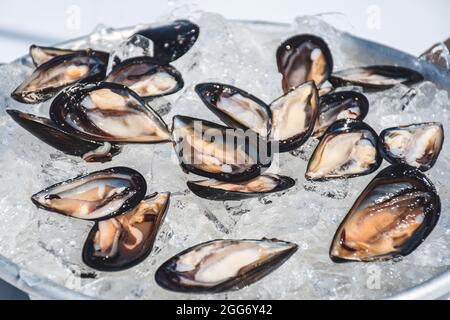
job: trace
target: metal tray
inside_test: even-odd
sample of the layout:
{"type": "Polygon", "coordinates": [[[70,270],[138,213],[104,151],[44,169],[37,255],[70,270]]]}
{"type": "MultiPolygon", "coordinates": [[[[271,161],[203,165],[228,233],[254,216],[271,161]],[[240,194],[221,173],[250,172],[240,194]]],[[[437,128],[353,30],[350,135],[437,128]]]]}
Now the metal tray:
{"type": "MultiPolygon", "coordinates": [[[[413,56],[404,52],[345,33],[341,39],[343,48],[348,48],[352,55],[360,57],[366,57],[367,63],[394,64],[415,69],[423,74],[426,79],[433,82],[440,88],[450,92],[450,71],[444,70],[425,60],[420,60],[413,56]]],[[[44,274],[35,274],[23,269],[19,265],[7,259],[0,254],[0,278],[29,294],[31,298],[40,299],[91,299],[93,298],[69,289],[48,279],[44,274]]],[[[447,271],[421,284],[389,297],[386,299],[436,299],[450,296],[450,270],[447,271]]],[[[255,31],[272,31],[276,33],[286,31],[289,25],[262,21],[235,21],[255,31]]],[[[64,47],[81,47],[87,37],[80,37],[58,45],[64,47]]],[[[118,39],[112,39],[119,41],[131,35],[135,27],[114,30],[118,39]]],[[[16,63],[29,64],[30,60],[28,56],[17,58],[16,63]]]]}

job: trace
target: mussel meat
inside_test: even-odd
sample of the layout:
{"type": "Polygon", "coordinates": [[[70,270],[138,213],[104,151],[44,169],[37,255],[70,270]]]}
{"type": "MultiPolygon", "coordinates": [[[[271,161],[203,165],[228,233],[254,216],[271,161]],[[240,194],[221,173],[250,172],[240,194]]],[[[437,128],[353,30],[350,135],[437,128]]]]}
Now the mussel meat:
{"type": "Polygon", "coordinates": [[[155,279],[158,284],[167,290],[190,293],[216,293],[241,289],[261,279],[282,265],[297,249],[297,245],[292,243],[273,239],[265,239],[261,240],[216,240],[197,245],[180,253],[163,264],[156,272],[155,279]]]}
{"type": "Polygon", "coordinates": [[[121,84],[128,87],[134,91],[140,96],[145,99],[151,99],[176,93],[183,88],[184,84],[181,74],[176,69],[170,65],[163,65],[151,57],[136,57],[118,63],[107,77],[105,81],[121,84]]]}
{"type": "Polygon", "coordinates": [[[382,131],[380,135],[380,150],[384,158],[392,164],[401,163],[415,167],[422,171],[426,171],[432,168],[439,155],[444,141],[444,132],[442,124],[438,123],[421,123],[405,126],[389,128],[382,131]]]}
{"type": "Polygon", "coordinates": [[[289,177],[272,174],[264,174],[251,180],[239,183],[231,183],[214,180],[192,181],[188,181],[187,185],[194,194],[202,198],[219,201],[241,200],[256,197],[260,197],[271,193],[280,192],[289,189],[295,185],[295,180],[289,177]]]}
{"type": "Polygon", "coordinates": [[[280,45],[276,53],[278,69],[283,76],[282,87],[285,93],[294,88],[308,81],[314,81],[318,88],[329,78],[333,70],[333,61],[331,52],[325,41],[319,37],[307,34],[301,34],[293,37],[287,40],[280,45]]]}
{"type": "Polygon", "coordinates": [[[71,87],[59,94],[54,100],[50,108],[50,116],[53,122],[64,130],[82,137],[96,141],[102,141],[122,143],[157,143],[170,141],[170,134],[166,125],[160,116],[133,91],[127,87],[113,83],[103,82],[95,84],[79,84],[71,87]]]}
{"type": "Polygon", "coordinates": [[[152,40],[154,48],[153,57],[165,63],[169,63],[179,58],[188,52],[196,42],[199,36],[200,30],[199,26],[187,20],[177,20],[170,24],[152,27],[139,31],[135,34],[140,35],[152,40]]]}
{"type": "Polygon", "coordinates": [[[34,104],[43,102],[48,100],[54,96],[61,90],[66,87],[79,82],[91,82],[100,81],[105,79],[108,60],[108,56],[100,52],[88,50],[83,50],[75,53],[56,57],[36,68],[29,78],[24,81],[11,95],[16,100],[23,103],[34,104]]]}
{"type": "Polygon", "coordinates": [[[370,66],[354,68],[341,71],[331,74],[329,81],[336,87],[351,85],[360,86],[368,90],[374,91],[388,89],[400,84],[411,85],[423,81],[423,76],[418,72],[407,68],[396,66],[383,65],[381,66],[370,66]]]}
{"type": "Polygon", "coordinates": [[[331,124],[332,125],[336,121],[342,119],[350,119],[363,120],[367,115],[369,108],[369,100],[362,94],[355,91],[343,91],[341,92],[329,93],[319,98],[319,115],[316,122],[313,135],[316,137],[321,137],[331,124]]]}
{"type": "Polygon", "coordinates": [[[250,129],[266,138],[270,130],[272,114],[269,107],[261,100],[245,91],[230,85],[215,83],[201,83],[195,87],[195,90],[206,106],[226,124],[236,128],[240,128],[245,130],[250,129]]]}
{"type": "Polygon", "coordinates": [[[170,193],[162,193],[160,194],[155,194],[143,200],[133,209],[122,215],[106,220],[97,222],[90,232],[84,245],[83,252],[83,260],[85,264],[97,270],[104,271],[120,271],[133,267],[148,257],[152,250],[159,229],[164,219],[169,206],[170,197],[170,193]]]}
{"type": "Polygon", "coordinates": [[[145,179],[140,173],[130,168],[124,167],[116,167],[95,172],[62,182],[49,187],[37,193],[31,197],[32,202],[39,208],[73,217],[78,219],[99,221],[109,219],[125,212],[135,207],[145,196],[147,187],[145,179]]]}
{"type": "Polygon", "coordinates": [[[340,226],[337,231],[330,249],[330,256],[333,261],[340,262],[361,261],[365,262],[387,260],[410,254],[424,241],[434,228],[438,221],[441,209],[440,200],[432,183],[419,171],[406,165],[394,165],[385,169],[378,174],[360,195],[340,226]]]}
{"type": "Polygon", "coordinates": [[[288,92],[288,93],[271,103],[270,107],[272,112],[272,126],[270,134],[270,141],[278,143],[279,152],[287,152],[296,149],[306,142],[312,133],[319,113],[319,102],[317,89],[314,82],[310,81],[288,92]]]}
{"type": "Polygon", "coordinates": [[[382,162],[382,158],[378,150],[378,136],[372,128],[363,122],[357,120],[343,119],[334,123],[325,133],[310,159],[305,176],[308,180],[323,180],[341,178],[348,178],[370,174],[379,168],[382,162]]]}
{"type": "Polygon", "coordinates": [[[86,162],[104,162],[111,161],[112,157],[120,153],[121,149],[119,146],[105,142],[103,143],[84,139],[68,133],[58,127],[49,119],[26,113],[16,110],[9,109],[5,111],[12,117],[12,119],[22,127],[39,139],[58,150],[70,155],[82,157],[86,162]]]}
{"type": "Polygon", "coordinates": [[[241,129],[235,129],[226,127],[207,121],[184,116],[175,116],[173,119],[172,134],[176,153],[182,167],[187,172],[191,172],[209,178],[230,182],[240,182],[249,180],[260,175],[264,167],[270,166],[271,162],[271,156],[267,141],[261,139],[254,131],[245,132],[241,129]]]}

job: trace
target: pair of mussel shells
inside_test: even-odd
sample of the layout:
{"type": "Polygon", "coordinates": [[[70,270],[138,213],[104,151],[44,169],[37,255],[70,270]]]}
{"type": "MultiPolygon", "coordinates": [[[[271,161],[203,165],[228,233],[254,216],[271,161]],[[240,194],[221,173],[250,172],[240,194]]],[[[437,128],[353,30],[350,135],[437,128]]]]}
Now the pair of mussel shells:
{"type": "MultiPolygon", "coordinates": [[[[151,253],[157,234],[169,207],[170,193],[157,193],[146,197],[147,187],[144,177],[135,170],[124,167],[116,167],[81,176],[49,187],[32,196],[33,203],[40,208],[71,217],[95,222],[85,241],[82,257],[84,262],[89,266],[99,271],[118,271],[133,267],[144,260],[151,253]]],[[[217,240],[198,245],[184,251],[167,261],[156,272],[155,279],[162,287],[170,290],[186,292],[219,292],[238,289],[257,281],[284,263],[297,249],[297,245],[284,241],[263,239],[261,240],[217,240]]]]}
{"type": "Polygon", "coordinates": [[[32,196],[32,201],[37,207],[74,218],[96,222],[89,234],[83,249],[83,261],[92,268],[103,271],[117,271],[133,267],[142,261],[151,253],[159,228],[163,221],[169,207],[170,193],[156,193],[146,197],[147,187],[145,179],[139,172],[127,167],[116,167],[95,172],[53,185],[39,192],[32,196]]]}
{"type": "Polygon", "coordinates": [[[286,92],[308,81],[314,81],[318,89],[328,81],[335,87],[339,87],[351,85],[359,86],[370,91],[388,89],[400,84],[409,85],[423,81],[423,77],[419,72],[406,68],[398,66],[383,65],[367,66],[352,68],[333,73],[333,61],[332,54],[326,42],[321,38],[313,35],[305,34],[301,34],[290,38],[283,42],[278,48],[276,54],[278,69],[282,76],[282,88],[286,92]]]}

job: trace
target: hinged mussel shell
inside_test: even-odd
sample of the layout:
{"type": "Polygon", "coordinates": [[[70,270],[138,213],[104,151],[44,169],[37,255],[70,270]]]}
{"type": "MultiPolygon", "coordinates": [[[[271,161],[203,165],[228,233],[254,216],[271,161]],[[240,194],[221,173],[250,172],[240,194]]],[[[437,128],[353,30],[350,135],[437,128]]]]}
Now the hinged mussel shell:
{"type": "Polygon", "coordinates": [[[369,66],[353,68],[336,72],[331,75],[329,80],[334,86],[338,87],[350,85],[360,86],[368,90],[374,91],[388,89],[400,84],[411,85],[423,81],[423,77],[419,72],[406,68],[398,66],[383,65],[379,66],[369,66]]]}
{"type": "Polygon", "coordinates": [[[29,78],[24,81],[11,95],[17,101],[31,104],[40,103],[50,99],[61,90],[66,87],[79,82],[93,82],[103,80],[106,74],[108,59],[107,54],[95,51],[88,50],[84,50],[71,54],[58,56],[43,64],[36,68],[29,78]]]}
{"type": "Polygon", "coordinates": [[[246,130],[250,129],[261,135],[262,137],[266,137],[270,131],[272,114],[268,105],[261,100],[245,91],[230,85],[215,83],[201,83],[196,86],[195,90],[206,106],[226,124],[232,127],[239,128],[246,130]]]}
{"type": "Polygon", "coordinates": [[[95,172],[62,182],[49,187],[37,193],[31,197],[32,202],[40,208],[72,217],[85,220],[92,220],[99,221],[109,219],[125,212],[135,207],[145,197],[147,186],[144,177],[138,172],[130,168],[124,167],[115,167],[108,169],[95,172]]]}
{"type": "Polygon", "coordinates": [[[64,49],[49,47],[38,46],[36,45],[31,45],[29,51],[29,53],[34,65],[37,67],[45,63],[58,56],[66,55],[71,54],[78,52],[77,50],[64,49]]]}
{"type": "Polygon", "coordinates": [[[235,129],[226,127],[204,120],[183,116],[175,116],[173,119],[172,134],[176,153],[182,167],[185,171],[194,173],[209,178],[216,179],[221,181],[236,182],[247,181],[260,175],[264,167],[270,166],[272,159],[267,141],[260,138],[257,134],[252,131],[245,132],[240,129],[235,129]]]}
{"type": "Polygon", "coordinates": [[[163,62],[168,63],[178,59],[189,51],[198,39],[200,31],[199,26],[188,20],[177,20],[169,24],[152,27],[138,31],[136,34],[140,35],[152,40],[154,46],[153,51],[154,49],[153,57],[163,62]]]}
{"type": "Polygon", "coordinates": [[[431,182],[418,170],[405,165],[394,165],[385,169],[378,174],[360,195],[338,229],[335,236],[330,249],[330,258],[336,262],[362,261],[366,262],[390,259],[410,254],[424,241],[434,228],[438,221],[441,209],[440,200],[431,182]]]}
{"type": "Polygon", "coordinates": [[[324,95],[319,98],[319,115],[316,122],[313,135],[316,137],[321,137],[331,124],[332,125],[336,121],[342,119],[351,119],[362,120],[367,116],[369,109],[369,101],[363,94],[355,91],[344,91],[340,92],[335,92],[324,95]]]}
{"type": "Polygon", "coordinates": [[[9,109],[5,111],[22,127],[39,139],[58,150],[70,155],[82,157],[86,162],[105,162],[110,161],[112,157],[120,153],[121,149],[119,146],[107,142],[103,143],[84,139],[75,135],[68,133],[58,127],[49,119],[22,112],[21,111],[9,109]]]}
{"type": "Polygon", "coordinates": [[[239,183],[232,183],[215,180],[189,181],[187,184],[190,190],[196,195],[202,198],[219,201],[241,200],[250,198],[259,197],[272,193],[280,192],[289,189],[295,185],[295,180],[289,177],[272,174],[264,174],[251,180],[239,183]]]}
{"type": "Polygon", "coordinates": [[[104,271],[119,271],[131,268],[147,258],[151,252],[159,229],[164,219],[169,206],[170,198],[170,193],[157,193],[143,200],[134,208],[122,215],[103,221],[97,222],[90,232],[84,245],[83,252],[83,260],[85,264],[97,270],[104,271]]]}
{"type": "Polygon", "coordinates": [[[426,171],[432,168],[438,157],[442,148],[444,140],[444,131],[441,123],[431,122],[433,123],[422,123],[390,128],[383,130],[380,135],[380,150],[384,158],[392,164],[401,163],[415,167],[422,171],[426,171]]]}
{"type": "Polygon", "coordinates": [[[323,136],[310,159],[305,176],[308,180],[323,180],[341,178],[348,178],[370,174],[379,168],[382,162],[382,158],[378,150],[378,135],[372,128],[363,122],[356,120],[346,119],[342,119],[330,126],[323,136]]]}
{"type": "Polygon", "coordinates": [[[163,264],[156,272],[155,279],[158,284],[167,290],[190,293],[216,293],[240,289],[259,280],[281,266],[297,249],[297,245],[292,243],[273,239],[264,239],[262,240],[215,240],[198,245],[188,249],[175,256],[163,264]]]}
{"type": "Polygon", "coordinates": [[[162,64],[153,58],[144,56],[128,59],[116,65],[109,75],[107,77],[105,81],[121,84],[128,87],[134,91],[140,96],[145,99],[151,99],[176,93],[183,88],[184,84],[182,76],[173,66],[166,64],[162,64]]]}
{"type": "Polygon", "coordinates": [[[54,99],[50,108],[50,117],[54,123],[68,132],[90,140],[123,143],[158,143],[170,141],[170,135],[167,127],[162,118],[133,91],[127,87],[113,83],[104,82],[95,84],[79,84],[66,89],[54,99]]]}
{"type": "Polygon", "coordinates": [[[272,112],[272,126],[270,134],[270,141],[278,143],[279,152],[287,152],[296,149],[306,142],[312,133],[319,113],[319,102],[317,89],[314,82],[310,81],[288,92],[288,93],[271,103],[270,107],[272,112]]]}
{"type": "Polygon", "coordinates": [[[276,53],[278,69],[283,76],[282,85],[284,92],[287,92],[293,88],[298,86],[308,81],[314,81],[317,87],[318,87],[328,79],[333,70],[333,61],[331,52],[325,41],[319,37],[307,34],[301,34],[288,39],[280,45],[276,53]]]}

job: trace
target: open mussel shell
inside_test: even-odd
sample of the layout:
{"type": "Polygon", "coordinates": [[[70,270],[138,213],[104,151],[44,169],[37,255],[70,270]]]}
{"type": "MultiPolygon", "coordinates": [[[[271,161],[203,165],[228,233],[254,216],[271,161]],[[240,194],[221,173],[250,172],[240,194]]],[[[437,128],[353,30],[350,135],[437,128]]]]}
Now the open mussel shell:
{"type": "Polygon", "coordinates": [[[289,177],[272,174],[264,174],[251,180],[239,183],[231,183],[214,180],[190,181],[187,184],[190,190],[196,195],[209,200],[222,201],[231,201],[240,200],[263,196],[271,193],[280,192],[289,189],[295,185],[295,180],[289,177]]]}
{"type": "Polygon", "coordinates": [[[77,52],[76,50],[64,49],[50,47],[46,47],[34,45],[30,45],[29,53],[34,65],[37,67],[49,61],[55,57],[64,55],[73,54],[77,52]]]}
{"type": "Polygon", "coordinates": [[[121,143],[158,143],[170,141],[170,134],[166,125],[160,116],[137,94],[127,87],[114,83],[102,82],[94,84],[80,84],[70,87],[59,94],[53,101],[50,108],[50,117],[55,124],[72,134],[91,140],[121,143]]]}
{"type": "Polygon", "coordinates": [[[250,129],[266,138],[270,130],[272,114],[269,107],[261,100],[245,91],[230,85],[215,83],[201,83],[196,86],[195,90],[199,96],[208,108],[226,124],[232,127],[239,128],[246,130],[250,129]]]}
{"type": "Polygon", "coordinates": [[[296,149],[306,142],[313,132],[314,127],[319,113],[319,102],[317,89],[314,82],[310,81],[288,92],[288,93],[271,103],[270,107],[272,112],[272,125],[270,135],[270,141],[278,143],[279,152],[287,152],[296,149]]]}
{"type": "Polygon", "coordinates": [[[241,289],[259,280],[281,266],[297,249],[297,245],[292,243],[273,239],[265,239],[261,240],[216,240],[197,245],[182,252],[164,263],[156,272],[155,279],[160,286],[168,290],[189,293],[216,293],[241,289]]]}
{"type": "Polygon", "coordinates": [[[239,182],[246,181],[259,176],[264,168],[270,166],[272,158],[267,141],[260,138],[257,134],[252,131],[243,132],[243,130],[226,127],[204,120],[183,116],[175,116],[173,119],[172,134],[176,153],[179,159],[181,166],[185,171],[216,180],[231,182],[239,182]]]}
{"type": "Polygon", "coordinates": [[[330,77],[329,81],[336,87],[351,85],[360,86],[370,91],[374,91],[388,89],[400,84],[411,85],[423,81],[423,76],[418,72],[404,67],[385,65],[379,66],[370,66],[353,68],[333,73],[330,77]]]}
{"type": "Polygon", "coordinates": [[[309,180],[319,181],[324,180],[342,178],[350,178],[369,174],[377,170],[380,166],[382,162],[382,157],[378,151],[378,135],[370,126],[361,121],[348,119],[342,119],[330,126],[321,139],[309,161],[305,177],[309,180]]]}
{"type": "Polygon", "coordinates": [[[440,200],[431,182],[419,171],[406,165],[394,165],[385,169],[378,174],[360,195],[338,229],[332,243],[330,250],[330,256],[333,261],[340,262],[361,261],[366,262],[387,260],[410,254],[424,241],[434,228],[438,221],[441,209],[440,200]]]}
{"type": "Polygon", "coordinates": [[[136,57],[124,61],[115,66],[111,72],[107,77],[105,81],[121,84],[128,87],[144,99],[151,99],[176,93],[183,88],[184,84],[182,76],[173,66],[162,64],[156,60],[150,57],[136,57]]]}
{"type": "Polygon", "coordinates": [[[108,58],[104,53],[88,50],[84,50],[71,54],[58,56],[39,66],[34,71],[11,95],[16,100],[23,103],[34,104],[43,102],[48,100],[54,96],[64,88],[79,82],[92,82],[104,80],[106,73],[108,58]]]}
{"type": "Polygon", "coordinates": [[[317,87],[318,87],[328,79],[333,70],[333,61],[331,52],[325,41],[319,37],[307,34],[301,34],[288,39],[280,45],[276,53],[278,69],[283,76],[282,85],[284,92],[287,92],[293,88],[298,86],[308,81],[314,81],[317,87]]]}
{"type": "Polygon", "coordinates": [[[56,149],[64,153],[69,155],[82,157],[86,162],[104,162],[111,161],[112,157],[120,153],[121,149],[119,146],[113,144],[96,142],[97,141],[86,140],[65,132],[59,128],[49,119],[26,113],[16,110],[9,109],[5,111],[10,115],[12,119],[29,132],[42,141],[56,149]]]}
{"type": "Polygon", "coordinates": [[[82,257],[85,264],[99,271],[121,271],[132,267],[138,264],[147,258],[152,251],[155,240],[159,229],[164,219],[169,206],[170,198],[170,193],[157,193],[141,201],[136,207],[121,215],[107,220],[97,222],[90,232],[84,245],[82,257]]]}
{"type": "Polygon", "coordinates": [[[426,171],[432,168],[436,161],[441,151],[444,140],[444,132],[442,124],[434,122],[430,123],[422,123],[390,128],[383,130],[380,135],[380,150],[384,158],[392,164],[401,163],[417,168],[422,171],[426,171]]]}
{"type": "Polygon", "coordinates": [[[154,46],[153,51],[154,49],[153,57],[163,62],[168,63],[178,59],[189,51],[198,39],[200,31],[199,26],[187,20],[177,20],[169,24],[148,28],[139,31],[135,34],[140,35],[152,40],[154,46]]]}
{"type": "Polygon", "coordinates": [[[115,167],[108,169],[95,172],[62,182],[49,187],[37,193],[31,197],[32,202],[37,206],[42,209],[66,215],[78,219],[99,221],[109,219],[125,212],[135,207],[145,196],[147,187],[145,179],[140,173],[130,168],[124,167],[115,167]]]}
{"type": "Polygon", "coordinates": [[[351,119],[362,120],[367,116],[369,109],[369,102],[364,94],[354,91],[344,91],[340,92],[336,92],[327,94],[319,98],[319,115],[316,122],[313,135],[316,137],[322,136],[329,126],[333,124],[335,121],[343,119],[351,119]]]}

